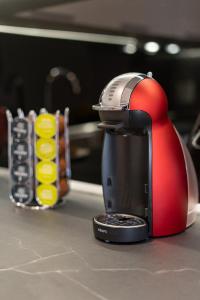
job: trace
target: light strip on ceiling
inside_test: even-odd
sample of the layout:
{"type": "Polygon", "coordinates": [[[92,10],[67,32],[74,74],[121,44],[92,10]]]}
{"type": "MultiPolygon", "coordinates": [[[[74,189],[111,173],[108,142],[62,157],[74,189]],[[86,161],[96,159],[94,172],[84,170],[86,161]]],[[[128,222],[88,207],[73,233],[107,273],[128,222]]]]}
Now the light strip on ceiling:
{"type": "Polygon", "coordinates": [[[0,25],[0,33],[3,33],[19,35],[37,37],[50,38],[66,40],[81,41],[87,42],[100,43],[118,45],[124,45],[129,44],[131,43],[136,45],[137,44],[137,40],[135,38],[122,36],[113,35],[105,34],[90,33],[60,30],[56,30],[37,28],[22,27],[14,26],[0,25]]]}

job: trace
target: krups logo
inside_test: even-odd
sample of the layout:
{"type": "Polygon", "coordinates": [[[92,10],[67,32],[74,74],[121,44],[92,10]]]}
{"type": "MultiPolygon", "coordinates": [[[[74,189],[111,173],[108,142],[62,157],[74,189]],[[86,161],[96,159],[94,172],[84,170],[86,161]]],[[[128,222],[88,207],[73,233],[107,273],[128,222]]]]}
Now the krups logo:
{"type": "Polygon", "coordinates": [[[99,232],[107,234],[108,233],[107,230],[99,228],[98,229],[99,232]]]}

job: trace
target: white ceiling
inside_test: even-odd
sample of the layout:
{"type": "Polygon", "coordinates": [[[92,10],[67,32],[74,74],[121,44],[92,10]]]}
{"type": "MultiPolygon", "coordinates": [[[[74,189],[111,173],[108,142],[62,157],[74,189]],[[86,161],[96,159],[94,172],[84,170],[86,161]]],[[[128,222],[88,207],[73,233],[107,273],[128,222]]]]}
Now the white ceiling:
{"type": "Polygon", "coordinates": [[[150,34],[171,37],[185,38],[200,39],[200,1],[196,0],[124,0],[88,0],[84,1],[78,1],[71,3],[59,4],[52,6],[48,6],[38,9],[31,10],[18,13],[17,16],[21,18],[36,20],[46,20],[60,23],[64,23],[93,28],[107,30],[128,31],[133,33],[150,34]]]}

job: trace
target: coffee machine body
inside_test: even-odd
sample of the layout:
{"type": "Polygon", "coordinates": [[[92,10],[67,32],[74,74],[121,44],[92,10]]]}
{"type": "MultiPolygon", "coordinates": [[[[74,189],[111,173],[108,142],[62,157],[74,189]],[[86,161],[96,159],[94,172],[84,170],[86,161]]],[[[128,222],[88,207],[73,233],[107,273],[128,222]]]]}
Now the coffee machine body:
{"type": "Polygon", "coordinates": [[[129,73],[114,78],[105,88],[100,98],[100,104],[95,106],[94,109],[98,109],[101,121],[99,127],[104,128],[105,132],[102,161],[102,177],[103,191],[106,214],[119,213],[135,215],[146,220],[148,225],[148,235],[152,237],[166,236],[178,233],[183,231],[195,221],[196,211],[196,205],[198,201],[198,191],[196,175],[192,161],[187,149],[168,116],[168,107],[166,94],[160,85],[151,76],[137,73],[129,73]]]}

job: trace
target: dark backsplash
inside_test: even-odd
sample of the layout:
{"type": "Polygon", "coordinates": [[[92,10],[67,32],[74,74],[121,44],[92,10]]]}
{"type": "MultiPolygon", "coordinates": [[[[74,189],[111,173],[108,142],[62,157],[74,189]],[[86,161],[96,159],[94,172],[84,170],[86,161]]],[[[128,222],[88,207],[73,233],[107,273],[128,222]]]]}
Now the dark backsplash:
{"type": "Polygon", "coordinates": [[[82,92],[78,95],[73,94],[71,87],[67,82],[61,81],[56,83],[53,88],[53,110],[60,109],[62,110],[65,106],[69,106],[71,110],[70,118],[71,124],[80,123],[99,119],[97,114],[91,110],[91,106],[96,103],[103,88],[113,77],[122,73],[138,71],[143,72],[152,71],[154,76],[164,87],[167,92],[169,100],[169,108],[173,113],[174,120],[181,120],[188,121],[193,120],[199,109],[200,77],[200,59],[186,59],[164,54],[148,55],[139,50],[134,55],[128,55],[122,52],[122,46],[108,45],[65,40],[43,38],[13,35],[1,34],[0,37],[0,104],[7,106],[14,112],[20,105],[26,112],[32,109],[39,110],[44,104],[44,94],[46,78],[51,68],[56,67],[63,67],[75,73],[80,82],[82,92]]]}
{"type": "MultiPolygon", "coordinates": [[[[129,55],[123,52],[123,47],[118,45],[113,45],[44,38],[4,34],[0,34],[0,106],[7,106],[15,115],[17,107],[21,107],[26,112],[32,109],[37,111],[45,105],[45,89],[47,76],[52,68],[61,67],[73,72],[79,80],[81,89],[80,93],[75,94],[70,83],[62,78],[56,80],[52,87],[52,104],[51,111],[53,112],[60,108],[61,112],[66,106],[70,106],[70,125],[99,120],[98,114],[91,109],[92,105],[97,103],[100,95],[105,85],[114,77],[120,74],[130,72],[145,72],[152,71],[155,79],[159,81],[167,93],[169,101],[169,108],[171,116],[181,134],[187,135],[190,131],[193,123],[200,108],[199,96],[200,92],[200,58],[190,58],[173,55],[168,55],[161,49],[157,55],[149,55],[144,52],[141,46],[135,54],[129,55]]],[[[100,183],[101,149],[101,143],[88,157],[81,160],[72,160],[72,175],[73,179],[100,183]]],[[[0,156],[0,166],[7,166],[6,151],[0,156]]],[[[166,42],[162,40],[161,45],[166,42]]]]}

